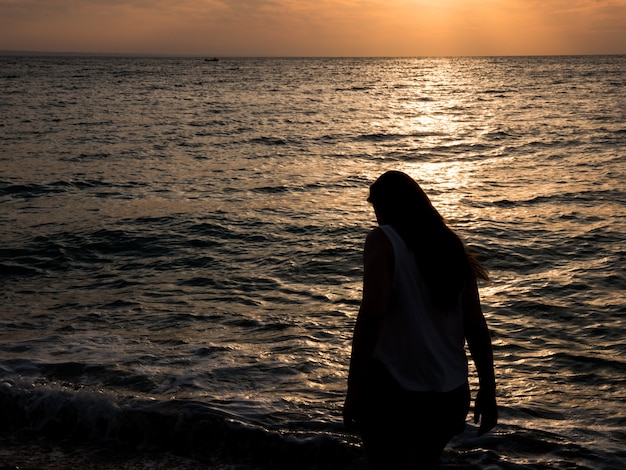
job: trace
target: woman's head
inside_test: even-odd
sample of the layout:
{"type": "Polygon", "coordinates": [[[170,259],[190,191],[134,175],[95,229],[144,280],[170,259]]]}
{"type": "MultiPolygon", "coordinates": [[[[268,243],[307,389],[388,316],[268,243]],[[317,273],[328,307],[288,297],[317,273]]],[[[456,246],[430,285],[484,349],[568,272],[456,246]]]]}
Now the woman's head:
{"type": "Polygon", "coordinates": [[[439,225],[443,223],[441,216],[432,205],[429,199],[417,182],[405,173],[398,171],[388,171],[379,177],[370,187],[370,193],[368,200],[374,207],[379,223],[391,225],[400,230],[416,225],[426,226],[439,225]]]}

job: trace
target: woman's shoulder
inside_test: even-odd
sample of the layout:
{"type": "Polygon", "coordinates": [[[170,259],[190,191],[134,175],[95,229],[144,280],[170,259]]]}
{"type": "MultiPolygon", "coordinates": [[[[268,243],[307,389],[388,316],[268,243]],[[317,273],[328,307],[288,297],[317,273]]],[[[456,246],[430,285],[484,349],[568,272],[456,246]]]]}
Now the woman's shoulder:
{"type": "Polygon", "coordinates": [[[392,245],[390,240],[383,229],[379,226],[372,229],[368,234],[365,241],[365,250],[380,250],[388,252],[392,249],[392,245]]]}
{"type": "Polygon", "coordinates": [[[373,242],[380,242],[384,240],[388,240],[388,238],[385,232],[381,226],[376,226],[370,230],[366,238],[366,242],[370,241],[373,242]]]}

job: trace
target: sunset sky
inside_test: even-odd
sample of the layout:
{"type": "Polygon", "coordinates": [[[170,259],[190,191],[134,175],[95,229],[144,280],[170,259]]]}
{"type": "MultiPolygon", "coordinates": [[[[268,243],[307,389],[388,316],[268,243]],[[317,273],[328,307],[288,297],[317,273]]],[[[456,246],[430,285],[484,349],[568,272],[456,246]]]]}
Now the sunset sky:
{"type": "Polygon", "coordinates": [[[23,51],[78,52],[222,56],[406,56],[620,54],[626,53],[626,0],[0,0],[0,51],[23,51]]]}

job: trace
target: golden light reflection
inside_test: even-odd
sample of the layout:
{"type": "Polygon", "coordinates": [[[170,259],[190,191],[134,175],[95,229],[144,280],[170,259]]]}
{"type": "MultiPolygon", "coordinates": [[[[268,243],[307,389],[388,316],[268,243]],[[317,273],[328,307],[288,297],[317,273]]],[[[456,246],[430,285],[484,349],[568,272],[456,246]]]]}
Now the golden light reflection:
{"type": "Polygon", "coordinates": [[[402,170],[411,176],[420,184],[431,200],[433,204],[444,218],[451,219],[460,217],[462,199],[470,193],[472,185],[471,179],[470,162],[457,161],[447,162],[414,162],[405,164],[402,170]]]}

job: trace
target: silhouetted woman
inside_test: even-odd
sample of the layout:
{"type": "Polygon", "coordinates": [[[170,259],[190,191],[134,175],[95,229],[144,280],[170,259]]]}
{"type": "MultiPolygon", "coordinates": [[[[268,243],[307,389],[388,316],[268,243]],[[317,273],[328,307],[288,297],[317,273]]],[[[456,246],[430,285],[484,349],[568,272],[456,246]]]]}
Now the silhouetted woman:
{"type": "Polygon", "coordinates": [[[433,467],[450,439],[463,430],[469,408],[468,363],[464,347],[466,340],[478,373],[480,386],[475,403],[474,421],[480,421],[479,434],[489,431],[497,422],[492,345],[480,303],[476,279],[488,279],[487,272],[467,250],[461,240],[446,224],[418,184],[403,172],[391,171],[385,173],[371,186],[368,201],[373,204],[379,226],[371,231],[365,240],[363,295],[354,331],[347,395],[343,410],[345,425],[360,431],[368,461],[374,469],[424,469],[433,467]]]}

